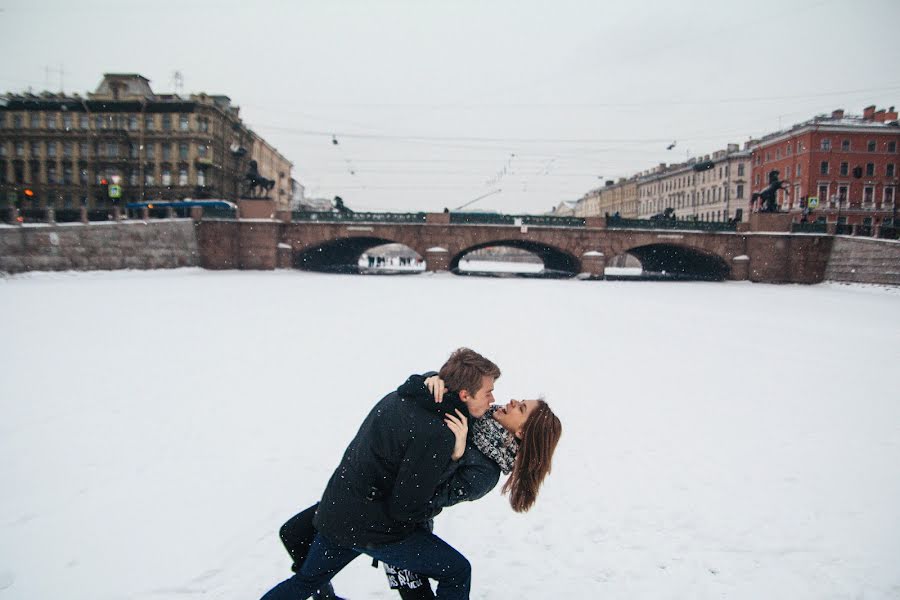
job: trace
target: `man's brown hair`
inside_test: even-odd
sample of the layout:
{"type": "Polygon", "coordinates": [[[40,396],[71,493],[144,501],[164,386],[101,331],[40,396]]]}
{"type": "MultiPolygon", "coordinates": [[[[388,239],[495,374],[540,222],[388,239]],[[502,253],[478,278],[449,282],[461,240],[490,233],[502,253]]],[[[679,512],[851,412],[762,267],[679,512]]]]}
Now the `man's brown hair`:
{"type": "Polygon", "coordinates": [[[487,376],[497,379],[501,373],[499,368],[491,361],[469,348],[460,348],[453,352],[441,369],[439,373],[440,378],[444,381],[447,389],[458,393],[464,390],[473,395],[477,393],[482,385],[482,377],[487,376]]]}

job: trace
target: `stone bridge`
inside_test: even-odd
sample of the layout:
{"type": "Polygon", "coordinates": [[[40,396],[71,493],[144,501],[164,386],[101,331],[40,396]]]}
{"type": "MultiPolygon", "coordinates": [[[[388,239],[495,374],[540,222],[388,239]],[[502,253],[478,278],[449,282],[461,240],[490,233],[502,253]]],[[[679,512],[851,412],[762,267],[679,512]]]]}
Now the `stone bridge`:
{"type": "Polygon", "coordinates": [[[607,260],[628,253],[639,259],[645,271],[661,272],[689,278],[746,280],[772,282],[816,283],[823,280],[834,236],[790,233],[790,215],[753,214],[750,223],[739,224],[733,231],[696,231],[674,225],[667,229],[642,229],[617,226],[603,218],[589,218],[570,223],[543,218],[510,219],[512,223],[453,223],[449,213],[419,213],[399,222],[378,217],[335,220],[323,215],[320,220],[281,221],[270,219],[238,220],[204,220],[198,225],[202,267],[217,269],[236,268],[255,269],[294,268],[327,271],[342,265],[355,265],[360,256],[370,248],[389,243],[404,244],[424,258],[428,271],[453,270],[467,253],[490,246],[514,247],[529,251],[542,258],[545,268],[567,274],[602,278],[607,260]]]}

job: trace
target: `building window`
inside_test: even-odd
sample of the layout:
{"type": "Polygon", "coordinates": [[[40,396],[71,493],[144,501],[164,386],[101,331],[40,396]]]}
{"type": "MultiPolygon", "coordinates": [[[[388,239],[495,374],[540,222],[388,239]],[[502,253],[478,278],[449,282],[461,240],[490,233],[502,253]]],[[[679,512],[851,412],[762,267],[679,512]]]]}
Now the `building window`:
{"type": "Polygon", "coordinates": [[[17,114],[13,116],[13,125],[14,129],[22,129],[23,127],[23,120],[21,115],[17,114]]]}
{"type": "Polygon", "coordinates": [[[198,169],[197,174],[197,184],[200,186],[205,186],[206,184],[206,170],[204,169],[198,169]]]}
{"type": "Polygon", "coordinates": [[[162,123],[162,131],[171,131],[172,127],[171,119],[171,115],[167,114],[161,115],[162,123]]]}
{"type": "Polygon", "coordinates": [[[181,114],[179,120],[179,131],[190,131],[190,126],[189,115],[181,114]]]}
{"type": "Polygon", "coordinates": [[[780,159],[781,157],[781,153],[780,148],[776,148],[775,155],[776,160],[780,159]]]}
{"type": "Polygon", "coordinates": [[[151,186],[155,185],[155,180],[153,168],[153,164],[146,166],[145,171],[145,186],[151,186]]]}
{"type": "Polygon", "coordinates": [[[162,153],[162,160],[167,161],[171,161],[172,157],[171,144],[169,143],[161,143],[162,153]]]}
{"type": "Polygon", "coordinates": [[[156,143],[150,143],[145,146],[145,154],[147,160],[155,160],[156,151],[155,153],[156,143]]]}
{"type": "Polygon", "coordinates": [[[69,132],[72,128],[73,123],[73,119],[71,114],[63,113],[63,129],[69,132]]]}
{"type": "Polygon", "coordinates": [[[744,195],[744,185],[742,184],[737,184],[736,189],[736,198],[739,199],[743,199],[744,195]]]}
{"type": "Polygon", "coordinates": [[[106,145],[107,156],[111,158],[118,158],[118,142],[108,142],[106,145]]]}
{"type": "Polygon", "coordinates": [[[208,146],[205,144],[199,144],[198,147],[198,156],[201,158],[206,158],[208,153],[208,146]]]}
{"type": "Polygon", "coordinates": [[[851,141],[848,139],[843,139],[841,143],[841,150],[845,152],[850,151],[851,147],[851,141]]]}
{"type": "Polygon", "coordinates": [[[181,165],[179,168],[179,185],[184,186],[188,185],[188,167],[185,165],[181,165]]]}
{"type": "Polygon", "coordinates": [[[30,128],[35,129],[40,128],[40,115],[37,113],[31,113],[30,116],[30,128]]]}
{"type": "Polygon", "coordinates": [[[171,181],[171,170],[169,166],[164,166],[161,171],[161,184],[165,186],[170,186],[172,182],[171,181]]]}
{"type": "Polygon", "coordinates": [[[867,143],[867,151],[870,152],[876,152],[877,146],[876,141],[870,139],[867,143]]]}
{"type": "Polygon", "coordinates": [[[873,203],[874,193],[874,187],[870,186],[864,186],[864,194],[863,199],[864,203],[869,204],[873,203]]]}
{"type": "Polygon", "coordinates": [[[47,130],[56,130],[58,122],[57,121],[57,113],[48,113],[45,115],[46,125],[47,130]]]}
{"type": "Polygon", "coordinates": [[[891,187],[885,187],[883,194],[883,204],[893,204],[894,202],[895,188],[891,187]]]}
{"type": "Polygon", "coordinates": [[[18,142],[15,142],[15,153],[16,157],[23,158],[25,154],[24,149],[24,142],[20,141],[16,141],[18,142]]]}
{"type": "Polygon", "coordinates": [[[766,152],[765,155],[765,162],[769,162],[770,158],[770,156],[768,152],[766,152]]]}
{"type": "Polygon", "coordinates": [[[1,141],[0,142],[0,157],[6,157],[7,155],[7,150],[6,143],[1,141]]]}
{"type": "Polygon", "coordinates": [[[827,138],[823,138],[820,143],[820,147],[822,151],[830,151],[831,149],[831,140],[827,138]]]}
{"type": "Polygon", "coordinates": [[[67,185],[71,185],[73,182],[73,169],[71,163],[67,163],[63,165],[63,184],[67,185]]]}
{"type": "Polygon", "coordinates": [[[802,168],[801,170],[801,165],[802,164],[798,163],[795,168],[795,176],[799,177],[801,174],[802,168]]]}
{"type": "Polygon", "coordinates": [[[39,142],[31,142],[30,147],[30,154],[31,158],[38,158],[40,153],[39,148],[39,142]]]}
{"type": "Polygon", "coordinates": [[[844,185],[838,186],[838,199],[840,203],[846,202],[847,198],[848,190],[848,186],[844,185]]]}
{"type": "Polygon", "coordinates": [[[887,145],[887,151],[890,153],[896,153],[897,151],[897,145],[896,141],[889,141],[887,145]]]}
{"type": "Polygon", "coordinates": [[[179,160],[188,160],[188,144],[183,142],[179,144],[179,160]]]}
{"type": "Polygon", "coordinates": [[[129,154],[129,158],[134,159],[139,159],[139,148],[138,144],[133,143],[129,143],[128,146],[129,154]]]}
{"type": "Polygon", "coordinates": [[[739,177],[743,177],[744,175],[745,168],[744,163],[739,163],[738,166],[737,174],[739,177]]]}
{"type": "Polygon", "coordinates": [[[57,154],[57,143],[54,141],[47,141],[46,144],[46,154],[48,158],[56,158],[57,154]]]}
{"type": "Polygon", "coordinates": [[[57,167],[55,162],[47,162],[47,180],[48,184],[57,184],[57,167]]]}
{"type": "Polygon", "coordinates": [[[827,161],[822,161],[820,167],[820,174],[825,175],[829,174],[829,162],[827,161]]]}
{"type": "Polygon", "coordinates": [[[840,165],[840,175],[843,176],[848,176],[849,172],[849,166],[848,162],[841,162],[840,165]]]}
{"type": "Polygon", "coordinates": [[[208,118],[204,117],[198,117],[198,127],[200,132],[209,132],[209,122],[208,118]]]}
{"type": "Polygon", "coordinates": [[[874,163],[867,163],[866,166],[866,176],[870,176],[868,177],[874,176],[875,172],[875,167],[874,163]]]}
{"type": "Polygon", "coordinates": [[[786,147],[786,155],[788,156],[792,155],[793,151],[793,145],[792,143],[788,143],[786,147]]]}
{"type": "Polygon", "coordinates": [[[72,158],[73,154],[73,143],[70,141],[63,141],[63,156],[66,158],[72,158]]]}
{"type": "Polygon", "coordinates": [[[79,142],[79,156],[82,158],[86,158],[90,156],[90,144],[87,142],[79,142]]]}
{"type": "Polygon", "coordinates": [[[79,115],[79,128],[82,130],[88,130],[89,128],[89,119],[87,115],[79,115]]]}
{"type": "Polygon", "coordinates": [[[818,187],[819,201],[824,202],[828,197],[829,186],[826,184],[820,184],[818,187]]]}
{"type": "Polygon", "coordinates": [[[134,186],[138,186],[139,177],[139,173],[137,169],[130,169],[128,177],[129,185],[134,186]]]}
{"type": "Polygon", "coordinates": [[[89,174],[86,163],[80,162],[79,165],[79,183],[82,185],[87,185],[89,178],[89,174]]]}
{"type": "Polygon", "coordinates": [[[137,115],[128,115],[128,129],[135,132],[138,128],[138,119],[137,115]]]}
{"type": "Polygon", "coordinates": [[[895,175],[895,165],[894,163],[890,163],[886,165],[886,177],[894,177],[895,175]]]}
{"type": "Polygon", "coordinates": [[[155,127],[154,117],[153,115],[149,115],[144,117],[144,129],[147,131],[153,131],[155,127]]]}

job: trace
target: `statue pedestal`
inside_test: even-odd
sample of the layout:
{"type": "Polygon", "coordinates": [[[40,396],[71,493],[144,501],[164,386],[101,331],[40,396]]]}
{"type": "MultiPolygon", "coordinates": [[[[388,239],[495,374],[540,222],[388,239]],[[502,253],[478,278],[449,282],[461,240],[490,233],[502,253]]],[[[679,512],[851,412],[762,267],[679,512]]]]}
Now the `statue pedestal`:
{"type": "Polygon", "coordinates": [[[750,231],[759,232],[791,232],[792,215],[786,212],[772,213],[759,213],[750,213],[749,224],[750,231]]]}
{"type": "Polygon", "coordinates": [[[237,201],[239,218],[244,219],[273,219],[275,216],[275,200],[264,198],[242,198],[237,201]]]}

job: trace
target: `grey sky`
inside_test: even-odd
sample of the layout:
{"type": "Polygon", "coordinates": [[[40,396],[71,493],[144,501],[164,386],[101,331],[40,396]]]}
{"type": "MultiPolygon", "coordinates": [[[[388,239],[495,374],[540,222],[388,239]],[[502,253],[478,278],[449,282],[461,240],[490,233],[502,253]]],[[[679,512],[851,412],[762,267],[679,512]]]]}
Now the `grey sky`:
{"type": "Polygon", "coordinates": [[[183,72],[185,92],[224,93],[240,106],[244,120],[294,162],[294,174],[313,196],[341,195],[353,209],[430,210],[455,207],[501,188],[472,207],[515,212],[544,212],[562,200],[574,200],[602,181],[715,150],[840,107],[859,114],[865,105],[900,105],[897,29],[900,1],[880,0],[621,2],[489,0],[473,1],[189,1],[99,1],[0,0],[0,91],[59,90],[58,66],[63,65],[65,92],[92,92],[105,72],[138,72],[150,79],[155,92],[173,92],[172,72],[183,72]]]}

